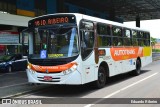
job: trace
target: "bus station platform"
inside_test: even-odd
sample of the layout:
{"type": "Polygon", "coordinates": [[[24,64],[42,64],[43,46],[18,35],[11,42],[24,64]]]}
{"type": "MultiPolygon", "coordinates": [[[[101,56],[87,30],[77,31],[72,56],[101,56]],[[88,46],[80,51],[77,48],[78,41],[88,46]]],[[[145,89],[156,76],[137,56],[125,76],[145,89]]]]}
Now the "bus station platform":
{"type": "Polygon", "coordinates": [[[7,73],[0,73],[0,98],[10,98],[14,97],[28,93],[34,92],[38,90],[40,90],[44,88],[46,88],[51,85],[47,85],[39,84],[41,85],[33,84],[28,83],[26,71],[13,71],[15,72],[7,73]]]}

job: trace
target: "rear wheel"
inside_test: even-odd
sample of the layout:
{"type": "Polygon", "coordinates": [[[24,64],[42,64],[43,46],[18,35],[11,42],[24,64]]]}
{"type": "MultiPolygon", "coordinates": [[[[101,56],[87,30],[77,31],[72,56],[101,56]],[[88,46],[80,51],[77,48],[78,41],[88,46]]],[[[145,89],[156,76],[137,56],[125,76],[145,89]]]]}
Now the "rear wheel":
{"type": "Polygon", "coordinates": [[[106,82],[106,72],[104,68],[103,67],[99,67],[98,74],[98,80],[97,80],[94,82],[94,86],[97,88],[103,88],[105,86],[106,82]]]}
{"type": "Polygon", "coordinates": [[[137,59],[136,64],[136,68],[133,72],[135,76],[136,74],[136,76],[140,74],[141,72],[141,63],[139,59],[137,59]]]}

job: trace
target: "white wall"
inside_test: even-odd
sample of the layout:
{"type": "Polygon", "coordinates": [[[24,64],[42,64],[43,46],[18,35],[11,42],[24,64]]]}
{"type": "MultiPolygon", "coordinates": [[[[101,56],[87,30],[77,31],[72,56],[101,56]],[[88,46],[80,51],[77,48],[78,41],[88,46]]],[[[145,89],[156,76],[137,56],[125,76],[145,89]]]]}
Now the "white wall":
{"type": "Polygon", "coordinates": [[[20,26],[27,27],[28,25],[28,21],[32,19],[31,17],[28,17],[16,15],[8,14],[0,13],[0,24],[9,25],[20,26]]]}
{"type": "MultiPolygon", "coordinates": [[[[158,20],[145,20],[140,22],[140,28],[147,29],[145,30],[150,30],[151,37],[158,38],[160,38],[160,19],[156,19],[158,20]]],[[[130,22],[124,22],[125,25],[135,27],[136,26],[136,22],[134,21],[130,22]]]]}

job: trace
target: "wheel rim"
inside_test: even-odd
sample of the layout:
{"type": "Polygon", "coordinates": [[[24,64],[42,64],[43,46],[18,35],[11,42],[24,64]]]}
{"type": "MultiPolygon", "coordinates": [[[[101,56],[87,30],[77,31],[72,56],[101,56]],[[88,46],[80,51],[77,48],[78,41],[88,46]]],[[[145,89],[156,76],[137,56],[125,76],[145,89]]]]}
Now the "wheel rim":
{"type": "Polygon", "coordinates": [[[103,71],[100,71],[98,75],[98,80],[100,84],[104,84],[105,82],[105,75],[103,71]]]}

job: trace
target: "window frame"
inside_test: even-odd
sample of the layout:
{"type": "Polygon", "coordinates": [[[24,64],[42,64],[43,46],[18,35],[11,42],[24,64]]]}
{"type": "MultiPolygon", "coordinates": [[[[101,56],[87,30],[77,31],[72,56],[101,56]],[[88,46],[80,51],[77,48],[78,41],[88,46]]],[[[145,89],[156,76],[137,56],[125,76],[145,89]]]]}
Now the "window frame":
{"type": "Polygon", "coordinates": [[[98,38],[98,47],[110,47],[112,43],[112,36],[111,36],[111,25],[110,24],[100,23],[100,22],[97,22],[97,27],[96,30],[97,30],[97,38],[98,38]],[[102,26],[106,26],[106,30],[108,31],[106,33],[103,34],[103,33],[100,33],[100,25],[102,25],[102,26]],[[103,37],[105,37],[105,39],[107,39],[107,41],[104,42],[104,41],[101,40],[101,44],[100,44],[100,40],[99,39],[101,38],[102,39],[103,37]],[[103,45],[105,42],[109,43],[107,45],[103,45]],[[110,41],[110,43],[109,42],[110,41]],[[109,40],[110,39],[110,40],[109,40]],[[109,41],[108,40],[109,40],[109,41]]]}
{"type": "Polygon", "coordinates": [[[95,26],[94,22],[89,20],[82,19],[79,24],[79,28],[80,42],[80,53],[83,61],[84,61],[93,53],[95,44],[95,31],[94,33],[95,26]],[[91,50],[89,50],[91,51],[87,53],[87,51],[84,50],[82,45],[84,44],[82,43],[84,40],[83,41],[84,37],[84,35],[80,32],[84,32],[82,31],[92,32],[93,34],[94,39],[93,37],[94,41],[93,39],[93,46],[91,50]],[[93,24],[93,28],[88,30],[80,27],[82,27],[82,25],[81,25],[83,21],[92,23],[93,24]],[[88,55],[84,55],[86,52],[87,54],[88,55]],[[82,38],[82,37],[83,37],[83,38],[82,38]]]}
{"type": "Polygon", "coordinates": [[[111,29],[112,33],[112,46],[123,46],[123,27],[114,25],[113,24],[111,29]],[[119,28],[121,30],[120,35],[114,35],[114,30],[113,32],[114,28],[119,28]],[[115,40],[116,42],[113,41],[115,40]],[[117,40],[118,41],[116,41],[116,40],[117,40]],[[118,44],[115,44],[116,43],[118,44]]]}

